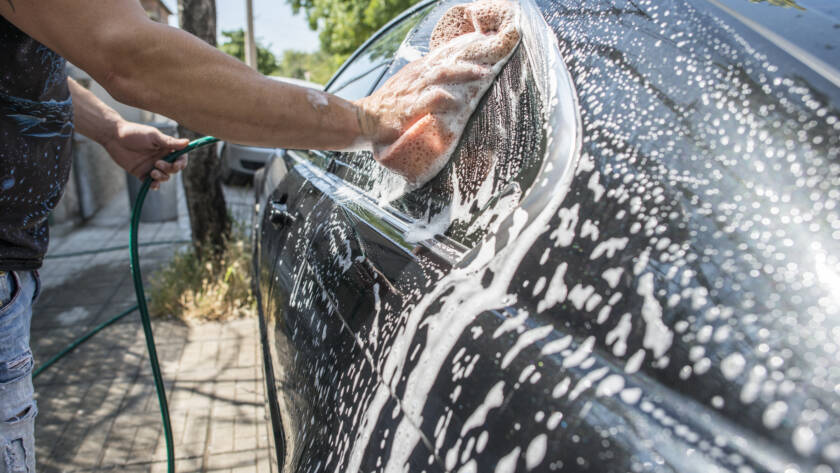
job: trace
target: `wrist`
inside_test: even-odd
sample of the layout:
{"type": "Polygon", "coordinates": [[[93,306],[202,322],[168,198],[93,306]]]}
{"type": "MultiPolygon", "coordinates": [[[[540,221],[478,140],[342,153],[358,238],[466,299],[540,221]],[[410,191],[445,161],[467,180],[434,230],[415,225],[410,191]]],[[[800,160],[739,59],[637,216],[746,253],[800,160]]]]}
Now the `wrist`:
{"type": "Polygon", "coordinates": [[[376,127],[375,123],[371,116],[367,111],[365,107],[364,99],[361,99],[354,102],[354,109],[359,135],[364,141],[373,143],[374,139],[376,127]]]}
{"type": "Polygon", "coordinates": [[[94,137],[94,140],[104,147],[106,147],[120,136],[120,131],[122,127],[126,122],[118,113],[114,112],[112,113],[108,113],[104,116],[99,129],[94,137]]]}
{"type": "Polygon", "coordinates": [[[378,114],[371,110],[366,97],[354,102],[357,122],[359,133],[363,140],[369,143],[374,144],[390,143],[399,137],[399,130],[393,128],[387,125],[383,122],[378,114]]]}

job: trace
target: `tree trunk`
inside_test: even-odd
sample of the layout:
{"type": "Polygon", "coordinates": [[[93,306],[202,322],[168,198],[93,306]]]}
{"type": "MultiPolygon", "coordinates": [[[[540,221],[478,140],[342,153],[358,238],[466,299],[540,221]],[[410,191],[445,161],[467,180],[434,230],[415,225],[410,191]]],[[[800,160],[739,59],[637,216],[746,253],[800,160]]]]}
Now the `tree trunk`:
{"type": "MultiPolygon", "coordinates": [[[[199,256],[205,257],[204,250],[209,248],[216,256],[222,252],[230,229],[230,225],[221,180],[221,169],[215,146],[207,146],[189,153],[189,164],[183,172],[183,180],[189,213],[194,245],[199,256]]],[[[215,0],[178,0],[180,24],[182,29],[198,37],[211,45],[216,47],[216,11],[215,0]]],[[[179,124],[179,135],[192,140],[201,136],[179,124]]]]}

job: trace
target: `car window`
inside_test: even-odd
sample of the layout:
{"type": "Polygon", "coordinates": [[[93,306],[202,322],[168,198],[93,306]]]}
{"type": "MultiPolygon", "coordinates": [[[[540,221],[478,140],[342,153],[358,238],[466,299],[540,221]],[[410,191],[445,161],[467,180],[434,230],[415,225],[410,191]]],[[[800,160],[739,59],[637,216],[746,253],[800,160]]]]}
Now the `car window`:
{"type": "MultiPolygon", "coordinates": [[[[467,248],[474,246],[503,216],[512,211],[532,184],[541,166],[545,147],[544,110],[525,47],[520,46],[487,92],[470,119],[449,163],[438,176],[420,189],[408,191],[403,180],[374,161],[370,152],[339,153],[335,155],[335,174],[372,197],[383,207],[402,216],[410,222],[410,229],[405,238],[410,241],[421,241],[440,234],[467,248]]],[[[438,20],[455,2],[446,2],[426,16],[404,40],[388,70],[379,79],[377,88],[412,59],[427,52],[430,35],[438,20]]]]}
{"type": "Polygon", "coordinates": [[[364,51],[355,57],[352,61],[329,85],[327,91],[348,100],[356,100],[368,95],[390,64],[396,52],[408,32],[429,12],[430,8],[426,7],[418,11],[392,27],[381,36],[366,47],[364,51]]]}
{"type": "MultiPolygon", "coordinates": [[[[326,91],[348,100],[356,100],[368,95],[391,63],[397,50],[408,32],[430,12],[431,7],[422,8],[399,23],[391,27],[378,38],[372,42],[329,82],[326,91]]],[[[295,156],[302,158],[321,168],[327,168],[332,162],[333,153],[314,150],[300,150],[294,152],[295,156]]]]}

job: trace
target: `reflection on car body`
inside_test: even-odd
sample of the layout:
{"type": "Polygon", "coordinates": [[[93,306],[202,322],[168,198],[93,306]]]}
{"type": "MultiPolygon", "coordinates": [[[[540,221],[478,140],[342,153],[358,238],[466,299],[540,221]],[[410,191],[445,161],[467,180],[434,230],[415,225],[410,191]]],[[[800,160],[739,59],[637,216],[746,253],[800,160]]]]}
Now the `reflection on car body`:
{"type": "MultiPolygon", "coordinates": [[[[288,471],[668,471],[683,472],[840,471],[840,146],[840,112],[838,11],[821,0],[797,2],[803,11],[737,0],[583,1],[523,0],[523,42],[474,115],[450,164],[427,186],[409,193],[366,153],[288,152],[269,167],[261,190],[255,260],[278,468],[288,471]],[[271,218],[270,205],[280,202],[297,219],[271,218]],[[776,41],[784,25],[784,45],[776,41]]],[[[426,45],[431,27],[453,2],[422,3],[364,45],[326,89],[352,81],[356,94],[366,95],[426,45]]]]}

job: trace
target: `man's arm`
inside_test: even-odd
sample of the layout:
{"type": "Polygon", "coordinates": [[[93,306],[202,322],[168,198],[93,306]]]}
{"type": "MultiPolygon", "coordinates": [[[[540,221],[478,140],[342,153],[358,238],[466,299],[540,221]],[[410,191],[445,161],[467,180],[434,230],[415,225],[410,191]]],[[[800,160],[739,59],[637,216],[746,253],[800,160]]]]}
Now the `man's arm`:
{"type": "Polygon", "coordinates": [[[163,134],[156,128],[126,121],[114,110],[105,104],[89,91],[72,79],[67,79],[73,102],[76,131],[97,142],[105,148],[117,164],[133,175],[141,179],[149,175],[156,181],[152,185],[153,190],[159,187],[159,182],[167,181],[171,174],[178,172],[186,166],[186,156],[182,156],[174,163],[170,164],[160,159],[175,149],[182,149],[189,141],[185,139],[177,139],[163,134]]]}
{"type": "MultiPolygon", "coordinates": [[[[442,125],[439,117],[456,110],[467,119],[475,102],[452,86],[491,79],[492,67],[508,55],[518,41],[513,2],[484,0],[453,13],[467,27],[438,38],[441,47],[400,70],[370,96],[352,103],[333,95],[271,80],[187,33],[149,20],[137,0],[20,0],[13,9],[0,1],[0,13],[15,25],[89,73],[119,101],[174,118],[193,130],[243,144],[310,149],[340,149],[363,146],[371,147],[377,160],[414,182],[439,165],[438,156],[448,150],[458,131],[442,125]],[[469,33],[469,41],[446,41],[469,33]]],[[[467,85],[466,90],[481,90],[476,83],[467,85]]]]}
{"type": "Polygon", "coordinates": [[[0,14],[23,31],[82,68],[121,102],[166,115],[194,130],[244,144],[301,148],[339,149],[357,143],[361,136],[376,134],[377,117],[360,116],[360,109],[353,104],[335,96],[267,79],[242,63],[183,31],[150,21],[137,0],[52,0],[48,1],[22,0],[14,3],[0,2],[0,14]]]}

